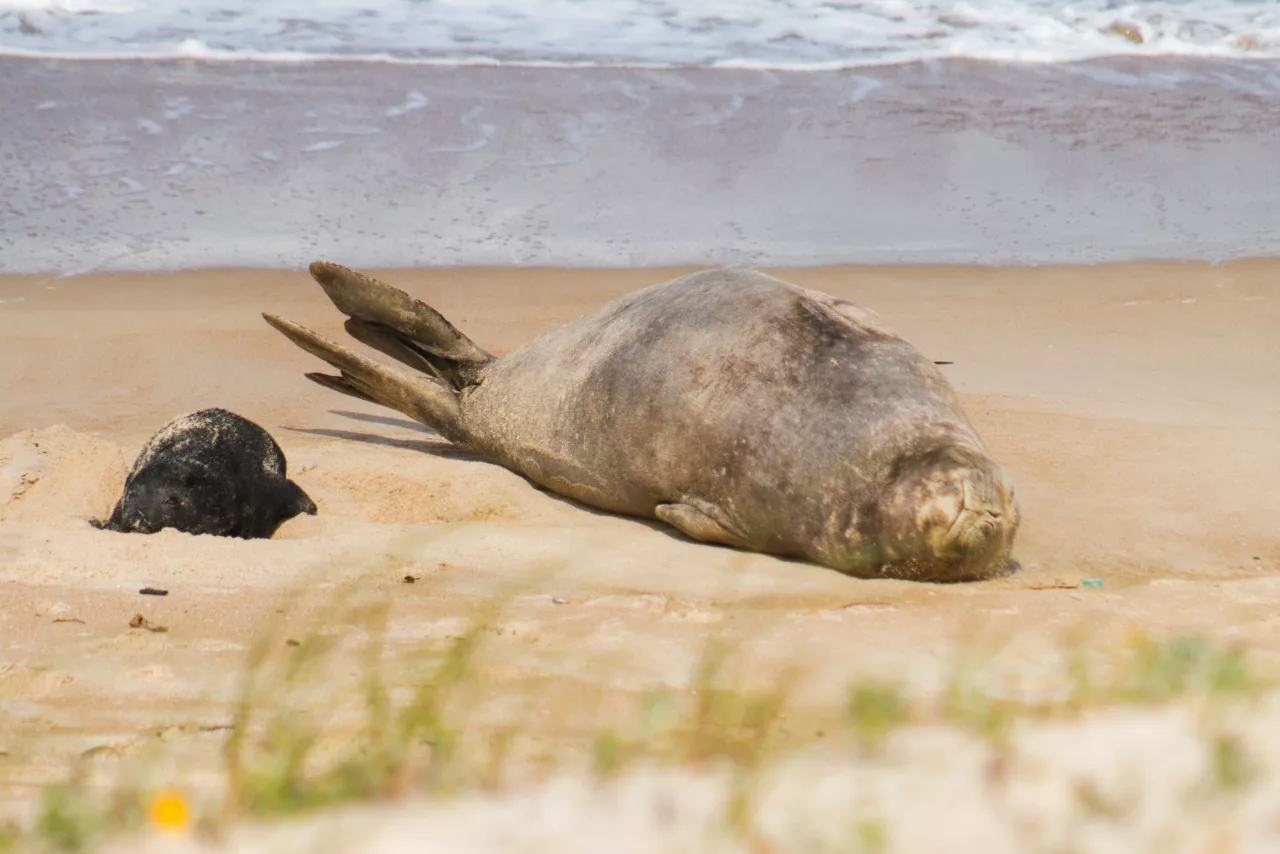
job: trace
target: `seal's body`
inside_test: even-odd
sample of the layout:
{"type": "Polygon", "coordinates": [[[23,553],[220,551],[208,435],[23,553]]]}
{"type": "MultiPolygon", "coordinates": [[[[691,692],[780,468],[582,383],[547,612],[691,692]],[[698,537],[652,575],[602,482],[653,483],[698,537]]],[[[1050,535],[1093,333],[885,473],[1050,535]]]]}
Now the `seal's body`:
{"type": "Polygon", "coordinates": [[[867,312],[849,303],[748,270],[701,272],[626,295],[495,360],[427,306],[382,283],[332,264],[316,263],[311,272],[344,314],[352,336],[431,376],[421,376],[375,362],[283,320],[267,319],[299,345],[341,369],[343,376],[308,375],[325,386],[398,409],[551,490],[605,510],[660,519],[698,540],[805,558],[858,576],[953,580],[985,577],[1006,569],[1019,519],[1012,484],[990,457],[938,367],[867,312]]]}
{"type": "Polygon", "coordinates": [[[247,538],[269,538],[281,523],[302,513],[315,514],[316,505],[293,481],[286,479],[286,460],[279,446],[263,428],[240,416],[222,409],[208,409],[178,417],[158,431],[143,449],[126,479],[124,492],[108,520],[94,523],[97,528],[122,532],[153,533],[167,527],[190,533],[247,538]]]}

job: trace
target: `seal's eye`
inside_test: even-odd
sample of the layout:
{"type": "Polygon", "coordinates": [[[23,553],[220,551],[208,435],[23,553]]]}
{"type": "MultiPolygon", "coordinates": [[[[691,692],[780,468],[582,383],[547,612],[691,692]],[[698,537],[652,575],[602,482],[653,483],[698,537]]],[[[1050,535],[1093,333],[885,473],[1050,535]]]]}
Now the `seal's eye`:
{"type": "Polygon", "coordinates": [[[176,506],[181,503],[179,498],[175,496],[171,496],[166,499],[164,503],[169,506],[176,506]]]}

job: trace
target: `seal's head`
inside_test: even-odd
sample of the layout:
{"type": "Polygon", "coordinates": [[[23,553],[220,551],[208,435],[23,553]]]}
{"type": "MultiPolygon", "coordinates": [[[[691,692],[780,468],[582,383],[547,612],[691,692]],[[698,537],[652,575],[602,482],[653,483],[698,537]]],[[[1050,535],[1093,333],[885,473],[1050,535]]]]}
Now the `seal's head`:
{"type": "Polygon", "coordinates": [[[281,522],[300,514],[315,515],[317,506],[293,481],[282,478],[236,478],[189,460],[169,459],[145,467],[130,477],[116,512],[110,521],[99,526],[111,530],[149,534],[168,528],[188,533],[221,536],[257,537],[269,536],[281,522]]]}
{"type": "Polygon", "coordinates": [[[149,534],[167,528],[195,534],[225,535],[233,526],[239,514],[233,485],[225,478],[210,475],[203,466],[178,459],[149,466],[134,474],[127,484],[121,503],[120,527],[125,531],[149,534]]]}
{"type": "Polygon", "coordinates": [[[123,494],[108,519],[90,522],[97,528],[111,531],[150,534],[167,528],[193,534],[255,538],[269,538],[282,522],[303,513],[316,514],[316,504],[292,481],[287,479],[284,454],[269,434],[258,425],[229,411],[213,408],[178,417],[160,429],[143,448],[125,482],[123,494]]]}
{"type": "Polygon", "coordinates": [[[982,452],[960,446],[946,446],[901,458],[874,512],[876,539],[883,553],[883,575],[937,581],[961,581],[991,577],[1017,568],[1009,559],[1020,518],[1012,481],[1004,471],[982,452]]]}

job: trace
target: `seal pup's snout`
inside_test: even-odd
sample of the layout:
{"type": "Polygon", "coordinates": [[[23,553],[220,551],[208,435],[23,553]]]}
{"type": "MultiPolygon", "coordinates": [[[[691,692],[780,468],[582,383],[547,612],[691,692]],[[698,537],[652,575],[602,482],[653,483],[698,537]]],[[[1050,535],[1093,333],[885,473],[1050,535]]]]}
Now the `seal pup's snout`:
{"type": "Polygon", "coordinates": [[[149,534],[156,533],[159,529],[140,512],[135,511],[124,514],[121,530],[134,533],[149,534]]]}
{"type": "Polygon", "coordinates": [[[181,527],[188,523],[188,519],[197,509],[190,490],[178,484],[171,472],[145,472],[123,498],[122,527],[124,531],[145,534],[154,534],[166,528],[181,527]]]}

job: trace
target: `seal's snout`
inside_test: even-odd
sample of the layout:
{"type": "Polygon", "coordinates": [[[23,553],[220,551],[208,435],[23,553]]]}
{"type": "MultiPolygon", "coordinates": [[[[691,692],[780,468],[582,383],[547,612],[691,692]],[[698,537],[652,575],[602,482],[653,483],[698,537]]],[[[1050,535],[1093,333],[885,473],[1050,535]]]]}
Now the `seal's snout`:
{"type": "Polygon", "coordinates": [[[945,491],[958,495],[958,507],[953,499],[944,501],[954,515],[945,528],[938,525],[926,537],[938,561],[949,566],[961,576],[982,577],[999,571],[1008,559],[1020,520],[1012,482],[1004,471],[988,460],[975,460],[970,464],[938,472],[934,475],[950,482],[945,491]]]}
{"type": "Polygon", "coordinates": [[[147,534],[155,533],[160,529],[144,514],[135,505],[128,508],[124,513],[122,528],[128,532],[147,534]]]}
{"type": "Polygon", "coordinates": [[[985,577],[1001,571],[1008,559],[1020,519],[1012,482],[1006,473],[982,454],[950,448],[945,452],[916,460],[901,473],[889,492],[882,511],[889,556],[913,566],[935,581],[985,577]]]}
{"type": "Polygon", "coordinates": [[[164,511],[169,508],[162,506],[153,490],[144,486],[126,492],[122,505],[122,529],[128,532],[144,534],[154,534],[166,527],[166,515],[164,511]]]}

